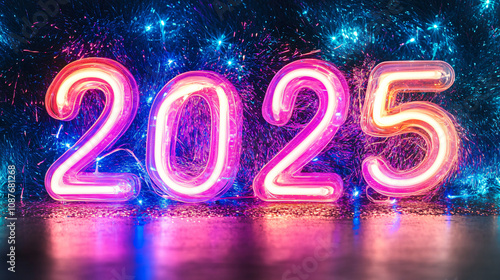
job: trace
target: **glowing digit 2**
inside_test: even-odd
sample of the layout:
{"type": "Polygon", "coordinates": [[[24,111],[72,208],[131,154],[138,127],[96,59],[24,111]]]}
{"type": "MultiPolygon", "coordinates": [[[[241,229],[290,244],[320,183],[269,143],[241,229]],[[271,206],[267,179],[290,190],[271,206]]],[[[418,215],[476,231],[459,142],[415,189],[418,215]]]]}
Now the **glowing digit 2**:
{"type": "Polygon", "coordinates": [[[197,202],[211,200],[221,195],[231,187],[238,169],[241,152],[242,120],[242,106],[237,91],[231,83],[217,73],[206,71],[193,71],[179,75],[167,83],[154,100],[150,114],[148,129],[146,163],[148,171],[152,179],[162,192],[174,199],[186,202],[197,202]],[[182,173],[173,161],[175,154],[175,141],[179,125],[179,119],[180,113],[188,99],[193,96],[198,96],[206,100],[210,109],[211,121],[210,151],[206,167],[200,175],[191,178],[182,173]]]}
{"type": "Polygon", "coordinates": [[[136,114],[139,100],[139,93],[135,80],[129,71],[121,64],[113,60],[102,58],[86,58],[69,64],[60,71],[48,89],[45,100],[48,113],[51,117],[61,120],[70,120],[75,118],[78,113],[83,96],[87,90],[94,89],[100,90],[104,93],[106,100],[103,112],[93,126],[67,151],[50,167],[46,174],[45,185],[50,196],[57,200],[66,201],[126,201],[136,196],[140,190],[140,180],[136,175],[125,173],[96,173],[82,172],[102,151],[113,144],[128,128],[136,114]]]}
{"type": "Polygon", "coordinates": [[[401,91],[426,92],[439,92],[447,89],[454,83],[454,72],[452,67],[443,61],[399,61],[380,63],[371,73],[368,85],[365,103],[362,112],[361,126],[364,132],[372,136],[383,137],[388,137],[411,132],[419,134],[425,139],[427,147],[427,154],[423,161],[414,168],[407,170],[398,170],[392,167],[383,159],[377,156],[370,156],[364,160],[362,169],[364,177],[370,187],[381,194],[392,197],[401,197],[422,194],[437,186],[450,171],[457,160],[459,139],[453,122],[446,111],[433,103],[420,101],[410,102],[395,106],[396,94],[401,91]]]}
{"type": "Polygon", "coordinates": [[[319,109],[309,124],[270,161],[258,174],[254,180],[253,187],[257,196],[266,201],[316,201],[320,202],[335,201],[341,196],[343,189],[342,179],[337,174],[317,173],[300,173],[301,169],[318,154],[332,139],[340,126],[345,122],[349,105],[349,93],[347,84],[341,72],[328,62],[312,59],[307,59],[294,62],[287,65],[276,74],[267,90],[262,109],[263,116],[269,123],[280,126],[284,125],[290,120],[296,98],[300,90],[306,88],[313,90],[319,97],[319,109]]]}

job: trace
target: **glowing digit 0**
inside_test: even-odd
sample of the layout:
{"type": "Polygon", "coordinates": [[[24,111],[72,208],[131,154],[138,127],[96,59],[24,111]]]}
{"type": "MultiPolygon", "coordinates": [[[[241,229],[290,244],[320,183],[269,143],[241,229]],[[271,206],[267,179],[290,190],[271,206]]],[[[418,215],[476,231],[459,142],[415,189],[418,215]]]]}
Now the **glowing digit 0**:
{"type": "Polygon", "coordinates": [[[268,87],[262,108],[263,116],[269,123],[280,126],[284,125],[290,120],[296,98],[300,90],[307,88],[315,92],[319,99],[319,109],[309,124],[268,163],[263,168],[254,180],[253,187],[256,194],[259,198],[268,201],[335,201],[341,196],[343,189],[342,179],[337,174],[317,173],[300,173],[301,169],[318,154],[332,139],[340,126],[345,122],[349,105],[349,93],[347,84],[342,74],[331,64],[320,60],[306,59],[288,64],[277,73],[268,87]]]}
{"type": "Polygon", "coordinates": [[[102,151],[113,144],[128,128],[136,114],[139,100],[139,93],[135,80],[131,74],[124,66],[113,60],[102,58],[86,58],[69,64],[60,71],[48,89],[45,100],[48,113],[51,117],[61,120],[70,120],[75,118],[78,113],[83,96],[87,90],[95,89],[104,92],[106,102],[102,113],[93,126],[66,152],[50,167],[46,174],[45,185],[50,196],[57,200],[68,201],[126,201],[136,196],[140,190],[140,182],[138,176],[127,173],[96,173],[82,172],[102,151]]]}
{"type": "Polygon", "coordinates": [[[389,137],[406,133],[416,133],[425,139],[427,147],[427,153],[423,161],[413,168],[408,170],[398,170],[392,167],[383,159],[377,156],[370,156],[364,160],[362,169],[364,177],[370,187],[381,194],[392,197],[401,197],[421,194],[439,185],[457,161],[459,139],[453,122],[446,111],[433,103],[420,101],[410,102],[395,106],[396,94],[401,91],[426,92],[439,92],[447,89],[454,83],[454,72],[452,67],[443,61],[399,61],[381,63],[372,71],[369,80],[364,107],[363,106],[361,125],[364,132],[372,136],[383,137],[389,137]]]}
{"type": "Polygon", "coordinates": [[[231,83],[217,73],[206,71],[194,71],[179,75],[167,83],[154,100],[150,114],[148,129],[146,163],[148,172],[160,191],[179,201],[190,202],[208,201],[222,195],[227,189],[231,187],[238,170],[241,151],[242,107],[237,91],[231,83]],[[206,167],[200,175],[193,177],[186,176],[176,165],[173,161],[175,154],[175,141],[179,125],[179,115],[188,99],[194,95],[203,98],[210,108],[211,122],[210,151],[206,167]]]}

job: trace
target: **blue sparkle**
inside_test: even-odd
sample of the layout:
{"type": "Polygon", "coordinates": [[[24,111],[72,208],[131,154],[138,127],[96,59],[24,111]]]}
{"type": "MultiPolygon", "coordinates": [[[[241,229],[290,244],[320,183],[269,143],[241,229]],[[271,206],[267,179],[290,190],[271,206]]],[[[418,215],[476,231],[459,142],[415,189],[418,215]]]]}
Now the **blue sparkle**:
{"type": "Polygon", "coordinates": [[[409,39],[406,43],[406,44],[415,42],[416,41],[415,38],[413,38],[409,39]]]}
{"type": "Polygon", "coordinates": [[[471,195],[465,194],[463,195],[450,195],[446,196],[450,199],[461,198],[466,198],[470,196],[471,195]]]}
{"type": "Polygon", "coordinates": [[[332,41],[335,41],[337,39],[334,35],[332,38],[332,41]]]}
{"type": "Polygon", "coordinates": [[[357,197],[359,196],[359,191],[357,190],[355,190],[353,194],[356,198],[357,197]]]}
{"type": "Polygon", "coordinates": [[[151,30],[151,26],[146,26],[146,31],[150,31],[151,30]]]}
{"type": "Polygon", "coordinates": [[[439,25],[435,23],[436,24],[432,24],[429,28],[428,26],[427,30],[435,29],[438,29],[439,27],[439,25]]]}
{"type": "Polygon", "coordinates": [[[161,25],[164,26],[165,24],[165,23],[162,19],[161,21],[161,25]]]}
{"type": "Polygon", "coordinates": [[[168,61],[168,65],[169,65],[174,62],[173,61],[173,60],[169,59],[168,61]]]}
{"type": "Polygon", "coordinates": [[[319,160],[316,156],[315,158],[312,159],[313,162],[315,162],[319,160]]]}
{"type": "Polygon", "coordinates": [[[153,97],[149,97],[147,101],[149,103],[152,101],[153,97]]]}
{"type": "Polygon", "coordinates": [[[228,65],[232,65],[232,61],[230,59],[227,63],[228,65]]]}
{"type": "Polygon", "coordinates": [[[62,124],[61,124],[56,135],[56,138],[59,138],[59,135],[61,130],[63,126],[62,124]]]}

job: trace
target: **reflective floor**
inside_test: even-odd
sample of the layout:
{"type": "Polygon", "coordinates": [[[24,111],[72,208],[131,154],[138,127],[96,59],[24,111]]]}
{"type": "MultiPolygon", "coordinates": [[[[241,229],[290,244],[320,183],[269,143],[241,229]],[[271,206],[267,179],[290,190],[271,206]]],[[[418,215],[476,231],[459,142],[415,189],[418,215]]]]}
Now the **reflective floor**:
{"type": "Polygon", "coordinates": [[[441,280],[500,279],[500,216],[442,216],[403,215],[397,214],[378,217],[333,219],[321,217],[204,217],[186,218],[166,217],[144,220],[137,218],[113,217],[95,217],[89,218],[67,217],[42,218],[38,217],[24,217],[18,220],[16,231],[16,273],[9,273],[6,266],[7,233],[4,220],[0,233],[2,260],[0,279],[101,279],[112,280],[167,279],[284,279],[294,280],[317,279],[433,279],[441,280]]]}

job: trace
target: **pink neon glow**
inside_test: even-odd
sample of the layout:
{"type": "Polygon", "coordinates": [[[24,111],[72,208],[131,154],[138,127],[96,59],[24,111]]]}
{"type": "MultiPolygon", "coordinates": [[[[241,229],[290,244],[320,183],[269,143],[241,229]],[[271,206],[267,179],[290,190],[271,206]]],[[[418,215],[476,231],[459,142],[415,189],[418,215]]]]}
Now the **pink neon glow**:
{"type": "Polygon", "coordinates": [[[197,202],[211,200],[223,194],[231,187],[238,170],[241,151],[242,121],[242,105],[237,92],[233,85],[219,74],[207,71],[193,71],[179,75],[167,83],[154,100],[150,114],[148,132],[146,161],[148,172],[160,191],[174,199],[186,202],[197,202]],[[176,166],[174,158],[177,133],[179,125],[179,115],[187,101],[191,96],[199,96],[207,102],[210,109],[211,121],[210,151],[206,167],[201,174],[195,177],[191,177],[185,174],[176,166]]]}
{"type": "Polygon", "coordinates": [[[57,200],[66,201],[125,201],[137,196],[140,190],[140,180],[136,175],[125,173],[90,173],[81,171],[93,162],[102,151],[109,147],[127,130],[136,114],[139,100],[139,93],[135,80],[129,71],[121,64],[113,60],[102,58],[86,58],[71,63],[62,69],[55,78],[47,92],[45,101],[47,110],[50,116],[56,119],[69,121],[77,116],[84,95],[87,90],[95,89],[103,92],[106,98],[106,102],[103,112],[93,126],[67,151],[48,169],[45,179],[45,185],[50,196],[57,200]]]}
{"type": "Polygon", "coordinates": [[[459,140],[454,123],[448,113],[440,107],[430,102],[417,101],[401,104],[396,106],[395,102],[397,93],[402,91],[423,92],[439,92],[447,89],[454,83],[454,71],[450,65],[441,61],[399,61],[395,62],[385,62],[378,65],[371,73],[368,85],[365,102],[362,112],[361,126],[364,132],[372,136],[381,137],[389,137],[406,133],[417,133],[426,140],[427,154],[421,163],[409,170],[398,170],[392,167],[383,158],[376,156],[370,156],[363,161],[363,175],[369,186],[381,194],[392,197],[401,197],[422,194],[439,185],[449,172],[457,161],[459,140]]]}
{"type": "Polygon", "coordinates": [[[277,73],[271,82],[267,90],[262,109],[264,118],[271,124],[281,126],[286,124],[291,118],[296,98],[301,89],[307,88],[315,92],[319,99],[319,109],[309,124],[270,161],[258,174],[254,180],[253,187],[257,196],[263,200],[268,201],[335,201],[341,196],[343,189],[342,179],[335,173],[301,173],[301,169],[316,156],[332,139],[340,126],[345,122],[349,105],[349,97],[348,86],[341,72],[328,62],[312,59],[305,59],[288,64],[277,73]]]}

